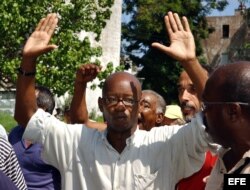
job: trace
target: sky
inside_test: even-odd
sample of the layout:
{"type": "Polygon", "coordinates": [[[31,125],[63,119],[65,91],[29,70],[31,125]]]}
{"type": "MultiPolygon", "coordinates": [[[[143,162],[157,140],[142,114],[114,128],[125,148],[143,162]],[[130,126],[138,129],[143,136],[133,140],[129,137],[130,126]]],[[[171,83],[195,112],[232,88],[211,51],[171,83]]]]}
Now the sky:
{"type": "MultiPolygon", "coordinates": [[[[219,11],[215,10],[211,12],[208,16],[230,16],[234,15],[234,10],[238,8],[239,4],[238,0],[228,0],[229,3],[223,11],[219,11]]],[[[128,16],[124,15],[123,14],[122,19],[123,22],[128,20],[131,18],[128,16]]],[[[250,0],[249,3],[246,3],[246,7],[249,8],[250,6],[250,0]]]]}
{"type": "MultiPolygon", "coordinates": [[[[229,4],[226,7],[222,12],[215,10],[211,12],[212,13],[207,16],[230,16],[234,15],[234,10],[238,8],[239,4],[238,0],[228,0],[229,4]]],[[[250,3],[246,3],[246,6],[247,8],[250,7],[250,3]]]]}

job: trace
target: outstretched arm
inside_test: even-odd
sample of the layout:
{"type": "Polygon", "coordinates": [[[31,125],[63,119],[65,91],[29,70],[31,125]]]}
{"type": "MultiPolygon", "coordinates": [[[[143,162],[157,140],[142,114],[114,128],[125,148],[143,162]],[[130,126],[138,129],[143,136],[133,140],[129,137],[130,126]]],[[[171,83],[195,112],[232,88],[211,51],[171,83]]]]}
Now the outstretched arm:
{"type": "Polygon", "coordinates": [[[56,48],[57,46],[48,44],[54,32],[57,25],[58,21],[56,14],[48,14],[46,18],[41,19],[35,30],[29,38],[26,43],[23,50],[23,56],[19,71],[17,82],[16,100],[15,111],[15,118],[18,123],[22,126],[26,126],[29,120],[35,112],[37,108],[36,102],[35,91],[35,78],[36,64],[36,60],[39,56],[48,52],[56,48]]]}
{"type": "Polygon", "coordinates": [[[70,111],[70,118],[72,123],[82,123],[91,128],[95,128],[99,130],[103,130],[107,126],[103,123],[93,122],[89,120],[88,112],[86,102],[86,91],[87,83],[91,81],[96,78],[97,74],[101,71],[101,67],[94,64],[84,64],[79,67],[76,73],[76,77],[74,87],[74,92],[71,104],[70,111]]]}
{"type": "Polygon", "coordinates": [[[206,73],[199,63],[199,62],[196,56],[195,49],[195,45],[194,38],[190,29],[188,21],[186,17],[182,17],[182,23],[177,13],[169,12],[165,17],[165,22],[171,45],[168,47],[159,43],[153,43],[152,46],[162,51],[173,58],[180,62],[186,71],[197,88],[198,96],[200,99],[204,89],[206,81],[208,77],[206,73]]]}

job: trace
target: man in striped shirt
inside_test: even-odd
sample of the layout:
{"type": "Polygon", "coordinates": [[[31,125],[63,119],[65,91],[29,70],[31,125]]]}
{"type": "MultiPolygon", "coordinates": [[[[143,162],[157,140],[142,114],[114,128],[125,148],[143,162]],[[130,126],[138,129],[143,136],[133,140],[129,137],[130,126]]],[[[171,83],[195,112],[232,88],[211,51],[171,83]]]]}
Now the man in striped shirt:
{"type": "Polygon", "coordinates": [[[18,162],[14,151],[12,147],[8,141],[1,137],[0,138],[0,169],[6,176],[10,178],[19,190],[26,190],[27,188],[21,169],[18,162]]]}

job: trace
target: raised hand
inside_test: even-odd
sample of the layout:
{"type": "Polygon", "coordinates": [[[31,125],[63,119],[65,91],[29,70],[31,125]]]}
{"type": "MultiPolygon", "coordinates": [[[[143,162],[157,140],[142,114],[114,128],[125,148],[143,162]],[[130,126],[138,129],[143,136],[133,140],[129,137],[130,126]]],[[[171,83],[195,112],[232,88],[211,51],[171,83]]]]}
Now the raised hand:
{"type": "Polygon", "coordinates": [[[83,64],[85,65],[81,65],[77,70],[76,75],[76,82],[79,83],[86,84],[86,83],[91,81],[96,78],[97,74],[101,71],[101,67],[94,64],[83,64]]]}
{"type": "Polygon", "coordinates": [[[96,78],[97,74],[101,71],[101,67],[94,64],[85,64],[80,66],[77,70],[76,75],[74,92],[70,108],[70,114],[71,122],[74,123],[82,123],[87,124],[89,121],[87,108],[86,101],[86,93],[87,83],[91,81],[96,78]]]}
{"type": "Polygon", "coordinates": [[[177,13],[168,12],[168,15],[165,16],[165,22],[170,41],[170,43],[171,43],[169,47],[156,42],[155,42],[151,45],[156,48],[157,48],[170,56],[174,59],[181,62],[187,62],[196,58],[195,49],[195,44],[193,36],[191,32],[187,18],[185,17],[182,18],[183,24],[181,21],[177,13]]]}
{"type": "Polygon", "coordinates": [[[56,48],[57,48],[57,46],[52,44],[50,45],[49,46],[49,42],[54,32],[57,25],[58,21],[57,15],[54,13],[50,13],[52,14],[48,14],[46,18],[41,19],[35,30],[32,34],[28,39],[24,47],[23,52],[23,57],[27,58],[31,58],[35,59],[39,56],[52,50],[56,48]]]}

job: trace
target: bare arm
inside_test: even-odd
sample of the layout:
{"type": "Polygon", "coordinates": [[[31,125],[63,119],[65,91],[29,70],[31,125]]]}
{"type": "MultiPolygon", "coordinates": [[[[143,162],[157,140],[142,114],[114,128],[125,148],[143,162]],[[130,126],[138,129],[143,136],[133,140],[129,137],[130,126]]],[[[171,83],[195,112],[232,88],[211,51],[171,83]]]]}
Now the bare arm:
{"type": "Polygon", "coordinates": [[[77,69],[75,82],[74,85],[74,92],[71,104],[70,111],[71,122],[74,123],[86,123],[88,120],[88,114],[86,100],[86,91],[87,83],[91,81],[96,78],[97,74],[99,73],[101,68],[99,66],[92,64],[84,64],[86,65],[82,65],[77,69]]]}
{"type": "Polygon", "coordinates": [[[193,36],[191,31],[189,25],[187,18],[185,17],[182,18],[182,23],[179,17],[176,13],[169,12],[165,17],[165,22],[170,41],[171,43],[169,47],[163,45],[159,43],[153,43],[152,46],[162,51],[173,58],[180,62],[190,77],[194,84],[197,90],[198,96],[200,99],[205,86],[206,81],[208,77],[206,73],[199,63],[199,62],[196,56],[195,49],[195,44],[193,36]]]}
{"type": "MultiPolygon", "coordinates": [[[[48,44],[52,36],[57,25],[58,21],[56,14],[48,14],[46,18],[41,19],[35,30],[29,38],[26,43],[23,50],[23,56],[22,61],[20,67],[25,73],[30,73],[35,72],[36,68],[36,60],[39,56],[48,52],[56,48],[57,46],[48,44]]],[[[25,127],[30,119],[37,109],[35,91],[35,75],[27,76],[23,76],[25,75],[19,73],[17,81],[16,101],[15,110],[15,116],[14,116],[16,120],[20,125],[25,127]]]]}
{"type": "Polygon", "coordinates": [[[99,130],[103,130],[107,126],[103,123],[95,122],[93,122],[89,120],[87,107],[86,100],[86,91],[87,83],[91,81],[96,78],[97,75],[100,71],[101,69],[102,68],[94,64],[84,64],[86,65],[81,65],[78,69],[76,73],[76,77],[74,87],[74,92],[72,102],[71,101],[70,114],[71,122],[74,123],[83,123],[87,125],[87,126],[91,128],[95,128],[99,130]]]}

